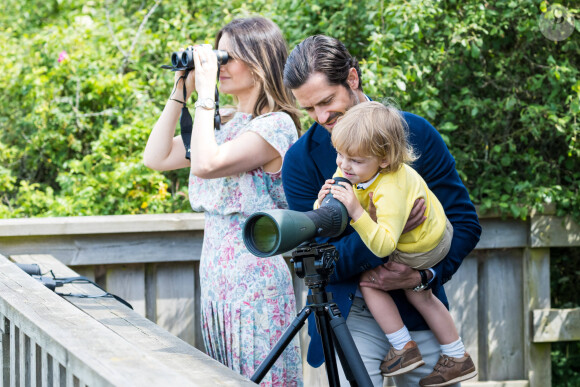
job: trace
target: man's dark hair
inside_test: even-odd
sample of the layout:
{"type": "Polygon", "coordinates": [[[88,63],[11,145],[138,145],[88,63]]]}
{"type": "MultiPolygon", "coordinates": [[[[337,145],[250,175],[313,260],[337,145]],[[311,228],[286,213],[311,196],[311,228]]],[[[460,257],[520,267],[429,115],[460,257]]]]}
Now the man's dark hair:
{"type": "Polygon", "coordinates": [[[323,35],[315,35],[307,38],[293,49],[286,62],[284,69],[284,84],[291,89],[297,89],[303,85],[313,73],[318,72],[322,73],[327,76],[328,82],[332,85],[342,85],[348,88],[347,80],[350,69],[354,67],[358,73],[359,81],[358,89],[362,90],[362,85],[361,72],[357,59],[350,54],[344,44],[337,39],[323,35]]]}

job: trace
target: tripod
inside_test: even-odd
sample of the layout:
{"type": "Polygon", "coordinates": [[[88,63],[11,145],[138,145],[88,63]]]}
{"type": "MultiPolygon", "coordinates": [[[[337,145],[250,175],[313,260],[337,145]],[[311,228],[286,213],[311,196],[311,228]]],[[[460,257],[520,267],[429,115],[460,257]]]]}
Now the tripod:
{"type": "Polygon", "coordinates": [[[335,348],[346,376],[352,386],[372,386],[372,383],[348,329],[338,307],[332,300],[332,294],[325,291],[325,287],[334,269],[334,263],[338,258],[338,254],[333,246],[329,244],[303,243],[292,254],[292,261],[296,273],[299,278],[304,278],[305,283],[312,293],[307,297],[308,303],[297,316],[251,378],[252,382],[259,383],[270,369],[283,351],[302,327],[310,314],[314,311],[317,328],[321,336],[328,380],[331,387],[340,386],[335,355],[335,348]]]}

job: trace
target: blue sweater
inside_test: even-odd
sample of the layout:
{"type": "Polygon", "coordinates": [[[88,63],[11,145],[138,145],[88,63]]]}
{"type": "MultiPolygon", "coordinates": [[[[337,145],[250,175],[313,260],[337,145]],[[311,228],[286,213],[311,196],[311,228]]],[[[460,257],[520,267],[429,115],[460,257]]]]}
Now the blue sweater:
{"type": "MultiPolygon", "coordinates": [[[[441,137],[434,127],[422,117],[404,112],[404,117],[409,127],[409,140],[419,158],[411,165],[423,178],[442,204],[447,217],[455,228],[451,248],[446,258],[434,267],[436,275],[430,286],[434,294],[448,307],[448,302],[442,285],[449,280],[459,267],[462,261],[472,250],[479,241],[481,230],[475,209],[463,184],[455,168],[455,162],[441,137]]],[[[331,143],[330,134],[324,127],[316,123],[289,149],[285,157],[282,169],[282,178],[284,189],[290,209],[303,212],[310,211],[321,187],[336,171],[336,152],[331,143]]],[[[365,245],[352,227],[348,226],[344,233],[338,238],[318,238],[317,242],[329,242],[336,247],[339,258],[326,290],[332,293],[334,302],[338,305],[344,318],[347,318],[357,287],[360,273],[382,264],[383,260],[372,253],[365,245]]],[[[407,301],[403,289],[390,292],[408,329],[412,331],[430,329],[418,311],[407,301]]],[[[316,329],[313,313],[309,318],[308,330],[311,338],[307,358],[308,363],[314,367],[318,367],[325,361],[320,337],[316,329]]]]}

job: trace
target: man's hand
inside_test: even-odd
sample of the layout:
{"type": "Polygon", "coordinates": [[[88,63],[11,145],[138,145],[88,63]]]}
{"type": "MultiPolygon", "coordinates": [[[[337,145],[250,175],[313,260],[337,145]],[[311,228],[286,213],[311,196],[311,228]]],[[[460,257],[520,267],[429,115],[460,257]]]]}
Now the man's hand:
{"type": "MultiPolygon", "coordinates": [[[[399,289],[412,289],[421,283],[421,278],[418,271],[406,265],[394,262],[388,262],[385,264],[377,267],[371,270],[367,271],[361,279],[360,286],[364,286],[387,291],[399,289]]],[[[430,270],[427,270],[428,280],[432,279],[432,274],[430,270]]]]}
{"type": "Polygon", "coordinates": [[[424,215],[426,210],[425,201],[423,198],[418,198],[415,202],[412,208],[407,221],[402,232],[402,234],[410,231],[414,229],[423,223],[427,219],[424,215]]]}
{"type": "Polygon", "coordinates": [[[373,199],[374,192],[369,192],[369,205],[367,211],[372,220],[376,223],[377,221],[376,208],[374,204],[373,199]]]}

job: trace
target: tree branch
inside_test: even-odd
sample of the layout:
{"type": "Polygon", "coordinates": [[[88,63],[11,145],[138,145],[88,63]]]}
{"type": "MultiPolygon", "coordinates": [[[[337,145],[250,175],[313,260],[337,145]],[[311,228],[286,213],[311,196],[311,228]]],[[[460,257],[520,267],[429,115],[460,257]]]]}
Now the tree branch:
{"type": "Polygon", "coordinates": [[[157,0],[153,7],[149,11],[145,16],[139,27],[131,45],[131,47],[128,52],[125,53],[121,67],[119,73],[124,74],[126,71],[127,67],[130,57],[134,50],[137,42],[143,30],[145,25],[150,17],[159,5],[161,2],[161,0],[157,0]]]}

